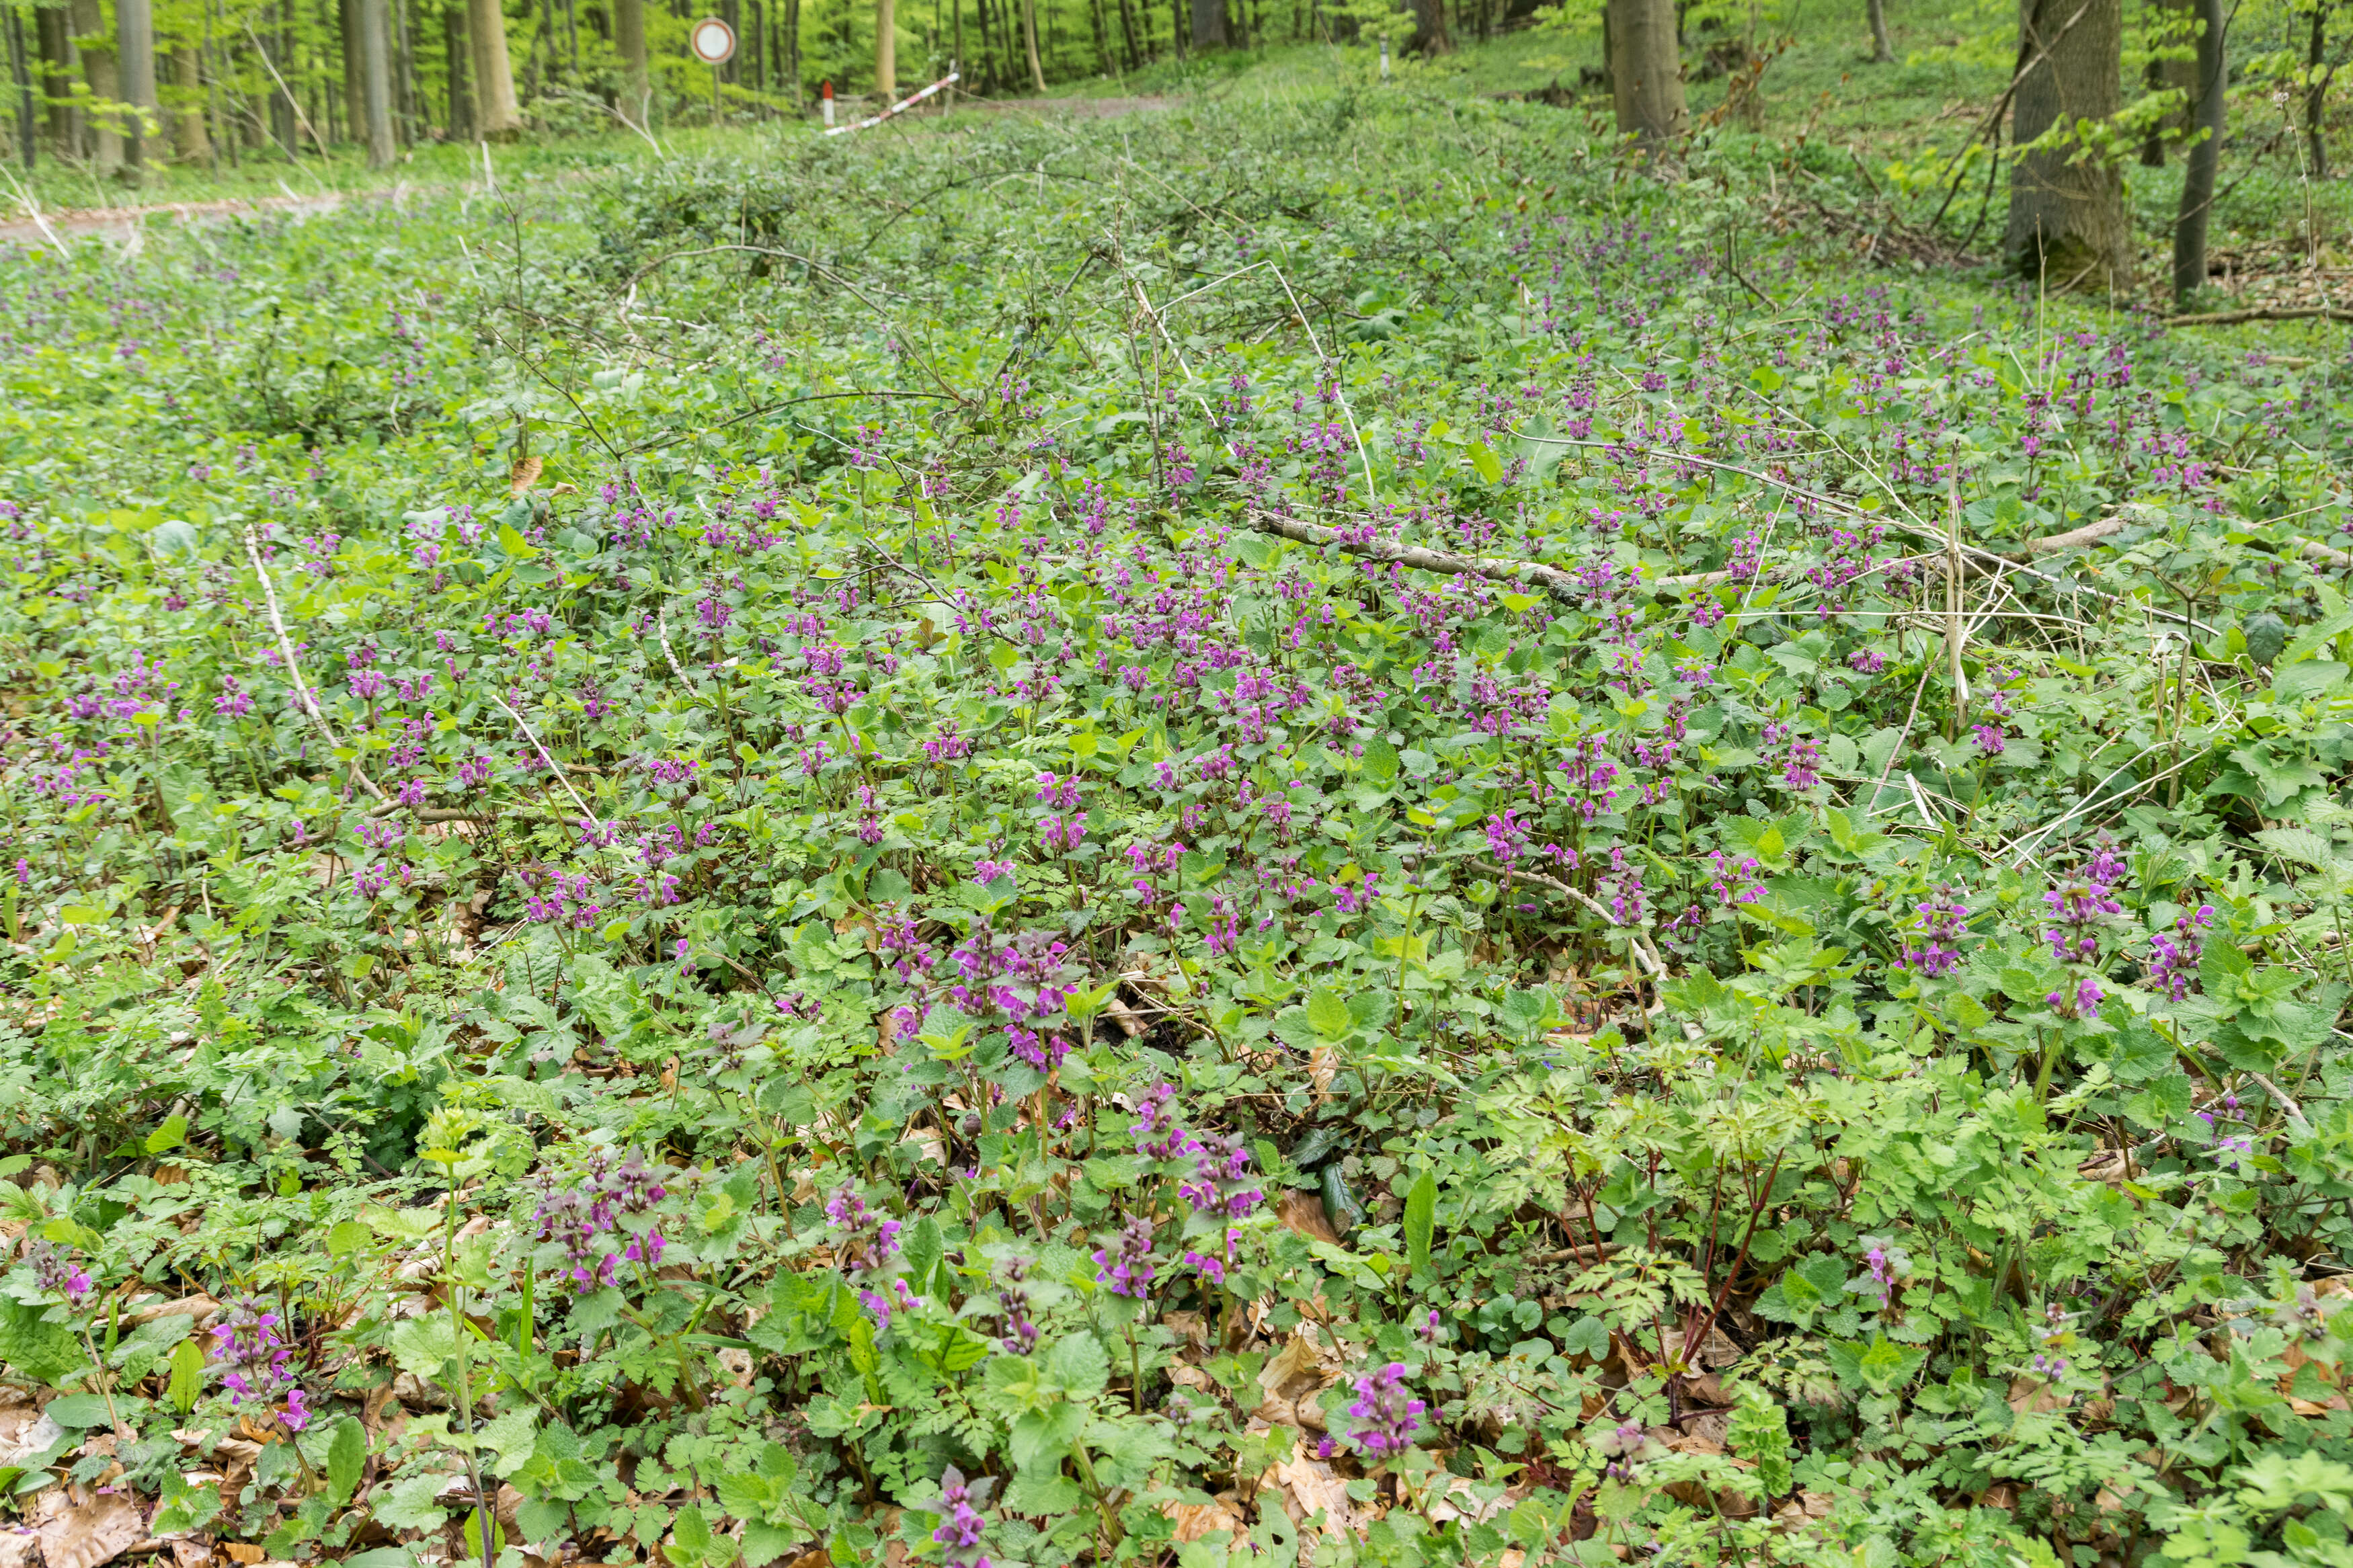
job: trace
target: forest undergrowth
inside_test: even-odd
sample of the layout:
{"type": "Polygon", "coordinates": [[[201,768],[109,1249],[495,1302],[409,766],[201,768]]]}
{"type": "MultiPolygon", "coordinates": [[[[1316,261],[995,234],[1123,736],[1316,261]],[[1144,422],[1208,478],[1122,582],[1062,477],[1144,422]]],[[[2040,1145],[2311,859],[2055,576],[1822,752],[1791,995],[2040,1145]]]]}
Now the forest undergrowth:
{"type": "Polygon", "coordinates": [[[1756,221],[1811,154],[1720,138],[1662,175],[1546,107],[1346,93],[1070,125],[987,121],[207,226],[119,250],[0,252],[0,685],[5,763],[0,1475],[8,1561],[555,1564],[1695,1563],[2337,1565],[2349,1560],[2353,1057],[2347,1052],[2353,692],[2341,355],[2318,324],[2194,333],[1917,264],[1868,271],[1820,225],[1756,221]]]}

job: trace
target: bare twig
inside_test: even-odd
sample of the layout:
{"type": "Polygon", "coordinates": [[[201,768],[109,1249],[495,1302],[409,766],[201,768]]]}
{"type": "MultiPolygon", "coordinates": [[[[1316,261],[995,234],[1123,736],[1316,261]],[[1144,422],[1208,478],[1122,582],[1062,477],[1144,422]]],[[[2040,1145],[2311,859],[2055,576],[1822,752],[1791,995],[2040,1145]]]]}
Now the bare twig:
{"type": "MultiPolygon", "coordinates": [[[[316,698],[304,681],[294,647],[281,615],[272,580],[260,556],[255,531],[249,527],[244,531],[243,542],[263,591],[266,609],[298,698],[298,703],[328,742],[331,753],[343,748],[316,698]]],[[[390,797],[361,769],[355,749],[349,766],[354,778],[380,802],[389,803],[390,797]]]]}
{"type": "Polygon", "coordinates": [[[492,701],[520,727],[565,790],[582,811],[585,820],[596,829],[600,839],[606,835],[605,826],[574,787],[526,721],[493,690],[490,694],[492,701]]]}

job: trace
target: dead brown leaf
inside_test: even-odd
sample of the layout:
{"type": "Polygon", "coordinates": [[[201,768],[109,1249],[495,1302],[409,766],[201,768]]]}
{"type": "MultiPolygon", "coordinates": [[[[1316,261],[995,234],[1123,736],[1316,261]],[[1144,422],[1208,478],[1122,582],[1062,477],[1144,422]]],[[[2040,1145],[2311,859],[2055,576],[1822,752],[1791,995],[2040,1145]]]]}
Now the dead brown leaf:
{"type": "Polygon", "coordinates": [[[85,1502],[69,1505],[38,1523],[36,1531],[47,1568],[99,1568],[148,1536],[139,1510],[127,1494],[110,1492],[90,1495],[85,1502]]]}
{"type": "Polygon", "coordinates": [[[1333,1539],[1345,1539],[1354,1533],[1356,1519],[1346,1491],[1346,1484],[1331,1465],[1303,1454],[1297,1454],[1268,1472],[1261,1485],[1273,1484],[1294,1522],[1303,1527],[1321,1511],[1324,1534],[1333,1539]]]}
{"type": "Polygon", "coordinates": [[[544,460],[537,456],[528,456],[516,460],[512,467],[509,484],[511,495],[520,496],[535,484],[543,469],[544,460]]]}
{"type": "Polygon", "coordinates": [[[1162,1513],[1175,1522],[1173,1540],[1179,1543],[1198,1540],[1215,1531],[1229,1531],[1233,1539],[1239,1540],[1246,1530],[1243,1520],[1225,1501],[1214,1500],[1208,1503],[1197,1505],[1171,1500],[1162,1506],[1162,1513]]]}
{"type": "Polygon", "coordinates": [[[1327,1215],[1320,1195],[1294,1190],[1283,1192],[1278,1206],[1279,1218],[1286,1227],[1312,1240],[1321,1240],[1335,1246],[1340,1245],[1340,1239],[1327,1215]]]}

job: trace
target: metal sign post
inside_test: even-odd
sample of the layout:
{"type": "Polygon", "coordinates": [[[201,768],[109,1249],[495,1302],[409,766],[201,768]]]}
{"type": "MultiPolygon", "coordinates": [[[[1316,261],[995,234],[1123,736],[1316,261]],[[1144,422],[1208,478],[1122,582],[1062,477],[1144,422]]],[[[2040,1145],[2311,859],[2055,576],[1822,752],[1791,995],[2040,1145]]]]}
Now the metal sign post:
{"type": "Polygon", "coordinates": [[[708,16],[694,23],[690,32],[690,47],[695,58],[711,67],[713,73],[713,125],[718,125],[721,116],[721,68],[734,54],[738,43],[733,30],[723,18],[708,16]]]}

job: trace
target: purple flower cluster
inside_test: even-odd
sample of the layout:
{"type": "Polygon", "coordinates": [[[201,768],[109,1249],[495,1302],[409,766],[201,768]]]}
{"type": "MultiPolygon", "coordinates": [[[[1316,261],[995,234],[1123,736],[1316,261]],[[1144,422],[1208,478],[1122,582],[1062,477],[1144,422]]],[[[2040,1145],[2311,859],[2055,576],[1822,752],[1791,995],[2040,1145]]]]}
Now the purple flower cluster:
{"type": "Polygon", "coordinates": [[[1365,1452],[1379,1459],[1400,1453],[1413,1445],[1413,1435],[1421,1428],[1427,1402],[1410,1397],[1406,1385],[1406,1367],[1392,1362],[1373,1373],[1356,1379],[1353,1386],[1357,1396],[1348,1408],[1347,1415],[1356,1424],[1350,1439],[1365,1452]]]}
{"type": "Polygon", "coordinates": [[[1097,1281],[1108,1284],[1113,1293],[1139,1300],[1147,1298],[1155,1269],[1152,1255],[1155,1230],[1149,1219],[1139,1216],[1130,1218],[1112,1245],[1095,1250],[1092,1256],[1098,1268],[1097,1281]]]}
{"type": "Polygon", "coordinates": [[[62,1297],[69,1308],[79,1308],[93,1288],[89,1271],[69,1252],[61,1252],[47,1240],[28,1243],[24,1256],[33,1268],[36,1284],[43,1292],[62,1297]]]}
{"type": "Polygon", "coordinates": [[[2053,958],[2060,962],[2091,962],[2097,957],[2101,944],[2095,928],[2123,912],[2123,906],[2113,890],[2126,870],[2123,858],[2105,847],[2097,850],[2075,878],[2044,893],[2043,900],[2053,923],[2044,933],[2052,947],[2053,958]]]}
{"type": "Polygon", "coordinates": [[[921,1308],[923,1300],[913,1294],[902,1274],[905,1264],[899,1237],[902,1223],[873,1212],[856,1191],[845,1186],[829,1200],[825,1210],[828,1220],[846,1233],[835,1252],[844,1276],[880,1329],[887,1329],[894,1313],[921,1308]]]}
{"type": "Polygon", "coordinates": [[[308,1416],[290,1362],[293,1351],[281,1333],[282,1318],[258,1300],[247,1300],[227,1310],[212,1331],[216,1342],[214,1363],[221,1369],[223,1385],[229,1391],[232,1405],[240,1406],[249,1400],[268,1404],[283,1396],[295,1423],[307,1422],[308,1416]]]}
{"type": "Polygon", "coordinates": [[[2199,966],[2203,949],[2202,931],[2212,924],[2215,913],[2211,905],[2202,905],[2192,914],[2185,913],[2175,920],[2173,934],[2159,931],[2150,937],[2151,955],[2146,965],[2146,980],[2152,988],[2160,991],[2172,1002],[2181,1002],[2197,987],[2199,966]]]}
{"type": "Polygon", "coordinates": [[[1959,941],[1966,934],[1968,913],[1958,889],[1941,886],[1930,899],[1915,906],[1915,918],[1897,963],[1903,967],[1936,979],[1949,973],[1960,962],[1959,941]]]}
{"type": "Polygon", "coordinates": [[[944,1568],[991,1568],[991,1560],[978,1551],[987,1521],[977,1510],[985,1502],[994,1481],[985,1477],[968,1482],[959,1469],[951,1465],[944,1473],[938,1510],[944,1521],[934,1531],[931,1539],[944,1547],[944,1568]]]}
{"type": "Polygon", "coordinates": [[[658,1229],[646,1228],[642,1236],[622,1223],[622,1215],[642,1216],[669,1194],[659,1168],[648,1166],[635,1152],[617,1163],[605,1150],[592,1152],[577,1182],[567,1185],[551,1173],[539,1181],[540,1199],[533,1215],[536,1240],[560,1243],[566,1253],[562,1271],[582,1294],[616,1282],[617,1267],[625,1261],[656,1267],[667,1243],[658,1229]],[[607,1239],[608,1236],[622,1244],[617,1251],[607,1239]]]}

